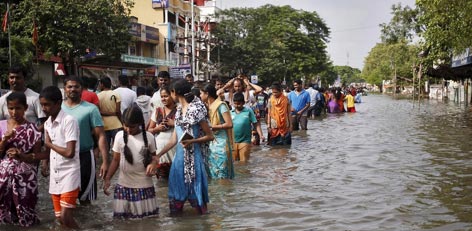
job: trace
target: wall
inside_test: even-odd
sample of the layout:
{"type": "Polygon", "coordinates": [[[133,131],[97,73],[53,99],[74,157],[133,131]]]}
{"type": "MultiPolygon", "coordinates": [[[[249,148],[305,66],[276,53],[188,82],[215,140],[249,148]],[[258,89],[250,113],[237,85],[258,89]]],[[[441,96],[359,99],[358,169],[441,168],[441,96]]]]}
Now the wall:
{"type": "MultiPolygon", "coordinates": [[[[134,8],[131,11],[131,15],[137,17],[139,23],[150,26],[155,27],[159,29],[159,44],[157,48],[157,59],[163,60],[170,59],[170,57],[166,58],[168,46],[165,45],[169,40],[171,31],[169,28],[171,25],[164,23],[165,18],[164,16],[167,12],[171,12],[175,14],[177,18],[179,14],[180,15],[185,16],[186,15],[190,17],[191,13],[191,8],[190,1],[176,0],[169,0],[169,5],[167,9],[161,8],[152,9],[152,0],[140,0],[135,2],[134,8]]],[[[194,12],[196,16],[195,21],[199,22],[200,9],[196,5],[194,8],[194,12]]],[[[178,27],[173,29],[177,29],[179,33],[183,34],[184,28],[178,27]]],[[[158,69],[161,70],[166,70],[169,68],[165,66],[159,66],[158,69]]],[[[149,56],[150,52],[142,50],[144,55],[149,56]]],[[[179,42],[183,44],[183,40],[179,42]]],[[[190,45],[190,39],[189,42],[190,45]]]]}
{"type": "Polygon", "coordinates": [[[31,77],[34,79],[41,79],[42,84],[41,89],[48,86],[53,86],[51,85],[57,86],[57,83],[62,81],[61,77],[53,75],[53,63],[51,62],[40,62],[39,64],[34,66],[35,70],[35,75],[31,77]]]}
{"type": "Polygon", "coordinates": [[[465,82],[468,82],[467,86],[468,90],[468,96],[465,95],[465,93],[466,89],[465,84],[456,83],[456,85],[454,81],[449,81],[449,84],[447,88],[447,96],[449,100],[459,102],[465,102],[466,98],[466,96],[469,101],[472,93],[472,88],[470,79],[466,79],[465,82]],[[458,96],[454,94],[456,93],[455,92],[456,88],[458,92],[458,96]]]}

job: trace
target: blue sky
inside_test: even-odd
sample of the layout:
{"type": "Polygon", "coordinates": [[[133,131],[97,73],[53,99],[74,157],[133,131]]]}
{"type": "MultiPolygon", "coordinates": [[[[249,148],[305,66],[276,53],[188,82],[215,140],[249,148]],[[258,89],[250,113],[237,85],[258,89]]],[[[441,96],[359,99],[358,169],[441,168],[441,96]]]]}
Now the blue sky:
{"type": "Polygon", "coordinates": [[[368,53],[380,40],[380,29],[379,24],[389,22],[391,18],[391,5],[401,2],[403,6],[408,5],[413,8],[415,0],[284,0],[217,0],[217,7],[224,9],[234,7],[256,7],[267,4],[278,5],[289,5],[295,9],[301,9],[307,11],[316,11],[325,22],[331,30],[331,36],[327,51],[335,65],[348,65],[362,70],[364,59],[368,53]]]}

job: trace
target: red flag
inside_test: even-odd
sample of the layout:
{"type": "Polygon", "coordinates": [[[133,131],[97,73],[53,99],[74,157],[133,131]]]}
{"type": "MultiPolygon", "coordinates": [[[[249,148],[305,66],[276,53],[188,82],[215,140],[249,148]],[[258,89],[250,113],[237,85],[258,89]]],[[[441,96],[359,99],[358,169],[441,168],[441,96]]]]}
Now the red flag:
{"type": "Polygon", "coordinates": [[[2,24],[2,28],[4,32],[6,32],[8,25],[8,10],[7,10],[4,15],[2,24]]]}
{"type": "Polygon", "coordinates": [[[37,28],[35,22],[35,20],[33,20],[33,29],[32,38],[32,42],[36,47],[38,40],[38,33],[37,28]]]}

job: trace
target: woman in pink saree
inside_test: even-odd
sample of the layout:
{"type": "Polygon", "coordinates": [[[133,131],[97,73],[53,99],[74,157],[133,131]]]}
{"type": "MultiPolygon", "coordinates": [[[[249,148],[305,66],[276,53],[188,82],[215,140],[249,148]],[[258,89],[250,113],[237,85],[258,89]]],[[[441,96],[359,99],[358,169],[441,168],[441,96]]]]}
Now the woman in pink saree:
{"type": "Polygon", "coordinates": [[[7,106],[10,117],[9,119],[0,121],[0,134],[2,138],[0,142],[0,224],[14,224],[27,227],[37,224],[39,220],[35,210],[38,198],[37,168],[39,162],[35,157],[35,153],[39,153],[41,148],[41,134],[38,130],[35,124],[28,122],[24,116],[27,106],[26,95],[22,92],[13,92],[6,97],[7,106]]]}

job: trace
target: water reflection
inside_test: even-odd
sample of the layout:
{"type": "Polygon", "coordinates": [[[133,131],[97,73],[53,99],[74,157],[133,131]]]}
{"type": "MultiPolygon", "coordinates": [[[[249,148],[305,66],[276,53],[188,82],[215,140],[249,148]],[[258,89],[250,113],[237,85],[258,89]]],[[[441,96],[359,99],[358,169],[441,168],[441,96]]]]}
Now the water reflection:
{"type": "Polygon", "coordinates": [[[471,113],[464,113],[456,107],[448,107],[448,104],[438,104],[437,107],[443,107],[443,110],[437,110],[429,112],[435,116],[424,117],[425,124],[421,127],[430,134],[427,145],[424,146],[425,151],[432,154],[430,167],[432,174],[426,179],[432,186],[429,193],[420,195],[421,200],[430,200],[440,202],[445,208],[435,210],[435,214],[444,214],[444,216],[437,216],[435,220],[430,223],[425,223],[423,228],[429,228],[439,226],[455,227],[460,229],[461,224],[469,228],[472,221],[471,213],[472,209],[472,152],[469,139],[472,134],[471,126],[472,122],[471,113]]]}
{"type": "MultiPolygon", "coordinates": [[[[370,95],[363,98],[364,102],[356,105],[357,113],[329,115],[323,118],[309,121],[309,131],[298,131],[293,134],[293,143],[290,148],[261,146],[253,149],[249,164],[235,163],[236,179],[232,181],[210,181],[210,194],[209,215],[197,216],[187,204],[183,217],[170,217],[167,202],[167,185],[163,182],[157,183],[161,215],[157,218],[132,221],[112,220],[112,198],[99,194],[100,200],[92,206],[77,209],[78,220],[82,228],[89,230],[307,230],[417,230],[425,229],[440,230],[472,230],[472,150],[469,139],[472,135],[472,114],[456,104],[431,101],[424,101],[420,104],[407,100],[392,100],[389,96],[370,95]]],[[[38,208],[42,221],[41,225],[30,230],[55,230],[51,201],[46,189],[47,181],[41,178],[41,194],[38,208]]],[[[17,227],[0,226],[0,230],[18,230],[17,227]]]]}

